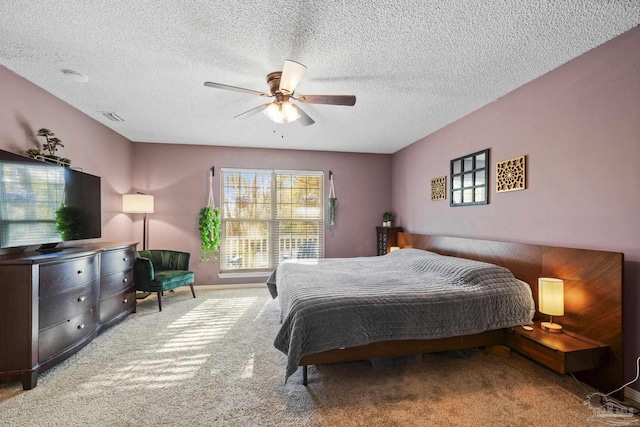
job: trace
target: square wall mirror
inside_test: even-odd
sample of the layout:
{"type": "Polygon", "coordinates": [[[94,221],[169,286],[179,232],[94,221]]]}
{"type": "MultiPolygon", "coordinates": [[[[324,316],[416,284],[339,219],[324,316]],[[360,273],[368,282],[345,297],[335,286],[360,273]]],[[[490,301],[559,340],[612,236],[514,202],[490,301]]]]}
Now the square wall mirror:
{"type": "Polygon", "coordinates": [[[488,182],[489,148],[481,151],[452,160],[450,167],[450,206],[463,206],[484,204],[488,204],[488,182]]]}

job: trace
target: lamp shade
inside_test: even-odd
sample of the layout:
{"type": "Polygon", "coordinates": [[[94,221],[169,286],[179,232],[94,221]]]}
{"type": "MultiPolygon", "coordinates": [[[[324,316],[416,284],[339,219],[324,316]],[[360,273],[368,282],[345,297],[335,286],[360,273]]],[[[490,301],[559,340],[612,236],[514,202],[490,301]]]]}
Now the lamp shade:
{"type": "Polygon", "coordinates": [[[564,301],[563,280],[552,278],[538,278],[538,290],[539,298],[538,303],[540,312],[552,316],[560,316],[564,315],[564,301]]]}
{"type": "Polygon", "coordinates": [[[154,213],[154,198],[152,195],[138,194],[124,194],[122,201],[122,209],[123,213],[154,213]]]}

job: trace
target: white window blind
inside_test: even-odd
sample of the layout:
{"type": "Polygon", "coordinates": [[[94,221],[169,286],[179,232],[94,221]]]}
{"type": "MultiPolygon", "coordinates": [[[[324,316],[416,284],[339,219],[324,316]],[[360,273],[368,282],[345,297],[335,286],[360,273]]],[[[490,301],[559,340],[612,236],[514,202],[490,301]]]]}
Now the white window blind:
{"type": "Polygon", "coordinates": [[[324,256],[323,239],[323,173],[311,171],[279,171],[223,169],[222,173],[221,272],[244,271],[264,271],[273,269],[284,259],[319,258],[324,256]]]}

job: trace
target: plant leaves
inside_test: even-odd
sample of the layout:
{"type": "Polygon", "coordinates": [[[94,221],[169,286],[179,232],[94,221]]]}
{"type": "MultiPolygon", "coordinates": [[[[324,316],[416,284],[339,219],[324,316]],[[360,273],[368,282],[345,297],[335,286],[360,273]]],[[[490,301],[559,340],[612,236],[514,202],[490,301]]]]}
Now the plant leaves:
{"type": "Polygon", "coordinates": [[[219,252],[219,247],[221,243],[220,234],[220,210],[217,208],[210,205],[200,208],[199,226],[201,245],[201,250],[202,256],[199,263],[205,263],[216,259],[215,253],[219,252]]]}

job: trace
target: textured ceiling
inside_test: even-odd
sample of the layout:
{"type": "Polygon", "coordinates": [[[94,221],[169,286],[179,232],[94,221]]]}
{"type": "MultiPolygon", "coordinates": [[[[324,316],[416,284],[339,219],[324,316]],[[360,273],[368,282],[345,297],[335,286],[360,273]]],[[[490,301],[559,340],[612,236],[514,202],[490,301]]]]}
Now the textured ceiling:
{"type": "MultiPolygon", "coordinates": [[[[589,50],[640,24],[639,0],[447,0],[443,1],[323,0],[226,0],[222,1],[134,0],[2,0],[0,7],[0,63],[135,142],[150,142],[384,153],[393,153],[589,50]],[[301,108],[317,122],[307,128],[295,123],[276,126],[261,114],[238,120],[232,117],[265,102],[264,97],[203,87],[206,80],[268,92],[265,76],[270,72],[280,70],[286,58],[305,64],[308,70],[297,88],[296,94],[352,94],[358,96],[355,107],[303,104],[301,108]],[[79,83],[62,74],[61,69],[72,69],[89,77],[87,82],[79,83]],[[103,117],[102,111],[116,112],[125,122],[112,122],[103,117]]],[[[55,129],[55,123],[38,124],[55,129]]]]}

